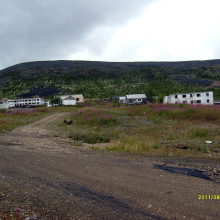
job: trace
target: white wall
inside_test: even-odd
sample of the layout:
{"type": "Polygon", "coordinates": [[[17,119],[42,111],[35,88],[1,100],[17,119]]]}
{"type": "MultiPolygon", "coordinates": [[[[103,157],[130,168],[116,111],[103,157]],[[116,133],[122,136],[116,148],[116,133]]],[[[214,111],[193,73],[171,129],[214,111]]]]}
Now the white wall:
{"type": "Polygon", "coordinates": [[[8,99],[1,99],[0,102],[0,109],[8,109],[9,107],[8,99]]]}
{"type": "Polygon", "coordinates": [[[68,100],[62,100],[62,104],[65,105],[76,105],[76,100],[72,100],[66,99],[68,100]]]}
{"type": "Polygon", "coordinates": [[[210,92],[200,92],[188,93],[174,94],[167,96],[164,97],[163,102],[166,103],[174,104],[175,103],[179,103],[196,104],[200,104],[213,105],[214,103],[213,97],[213,93],[212,91],[210,92]]]}

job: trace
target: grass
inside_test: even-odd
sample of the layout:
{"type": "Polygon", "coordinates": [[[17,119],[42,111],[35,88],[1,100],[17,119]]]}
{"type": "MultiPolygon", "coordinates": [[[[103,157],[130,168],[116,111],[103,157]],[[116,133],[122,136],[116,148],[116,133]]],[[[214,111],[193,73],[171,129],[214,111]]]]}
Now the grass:
{"type": "MultiPolygon", "coordinates": [[[[49,125],[52,131],[52,136],[57,137],[65,137],[73,139],[76,146],[83,146],[83,143],[91,144],[107,143],[105,149],[112,151],[120,151],[141,154],[171,156],[220,156],[220,106],[210,106],[194,105],[176,104],[172,105],[156,104],[132,106],[127,106],[123,105],[114,107],[111,103],[92,102],[91,104],[87,103],[81,106],[65,107],[53,107],[49,108],[50,113],[56,112],[69,111],[70,115],[65,119],[69,121],[72,120],[74,124],[68,125],[60,121],[59,123],[55,122],[49,125]],[[207,144],[205,140],[211,140],[213,144],[207,144]]],[[[45,108],[38,112],[22,113],[0,113],[0,123],[3,124],[1,132],[9,131],[15,127],[29,123],[49,113],[45,108]]]]}
{"type": "Polygon", "coordinates": [[[5,110],[0,112],[0,133],[8,132],[20,126],[22,126],[33,122],[38,120],[46,115],[50,114],[50,113],[49,109],[42,108],[40,109],[33,109],[27,110],[19,109],[15,111],[11,110],[5,110]]]}

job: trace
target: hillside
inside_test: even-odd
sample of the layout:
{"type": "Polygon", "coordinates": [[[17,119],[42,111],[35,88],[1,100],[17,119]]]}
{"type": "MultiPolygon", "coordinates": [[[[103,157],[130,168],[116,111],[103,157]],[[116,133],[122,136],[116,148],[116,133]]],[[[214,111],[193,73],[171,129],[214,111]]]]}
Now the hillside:
{"type": "Polygon", "coordinates": [[[198,61],[172,62],[109,62],[87,61],[69,61],[61,60],[59,61],[41,61],[22,63],[4,69],[0,71],[0,97],[9,97],[7,98],[40,96],[45,98],[55,94],[84,93],[85,98],[103,98],[134,93],[146,93],[149,89],[153,91],[154,95],[175,93],[180,92],[187,92],[211,90],[214,91],[215,99],[220,99],[220,85],[218,82],[220,78],[220,60],[198,61]]]}

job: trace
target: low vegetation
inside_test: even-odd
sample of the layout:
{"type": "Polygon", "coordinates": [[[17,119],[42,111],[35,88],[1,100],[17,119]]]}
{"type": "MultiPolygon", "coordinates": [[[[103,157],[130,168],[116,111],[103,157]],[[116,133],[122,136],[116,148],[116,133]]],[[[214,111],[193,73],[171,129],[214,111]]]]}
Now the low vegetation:
{"type": "Polygon", "coordinates": [[[103,149],[102,143],[106,143],[104,149],[111,151],[120,151],[139,154],[177,156],[216,156],[220,155],[220,139],[219,135],[220,131],[220,106],[210,106],[179,104],[171,105],[157,104],[130,106],[121,105],[120,107],[115,107],[114,103],[100,103],[87,107],[80,107],[82,108],[73,107],[72,111],[68,119],[74,121],[70,126],[62,122],[58,124],[53,124],[53,136],[66,137],[74,140],[77,147],[88,143],[92,149],[103,149]]]}
{"type": "Polygon", "coordinates": [[[50,114],[50,112],[48,109],[42,108],[40,109],[17,109],[1,110],[0,113],[0,133],[12,131],[14,129],[20,126],[22,126],[33,122],[38,120],[46,115],[50,114]]]}
{"type": "Polygon", "coordinates": [[[141,154],[169,156],[211,156],[215,157],[220,155],[220,106],[212,106],[179,104],[167,105],[157,103],[153,104],[129,106],[123,105],[118,106],[113,103],[103,103],[96,101],[91,102],[87,102],[78,106],[66,107],[57,107],[30,109],[18,109],[1,110],[0,115],[0,132],[8,132],[18,127],[35,121],[49,114],[60,112],[70,112],[69,116],[57,122],[51,123],[48,127],[54,137],[69,138],[73,140],[73,146],[84,147],[82,146],[87,145],[94,149],[104,149],[110,151],[118,151],[141,154]],[[74,122],[72,124],[62,123],[64,119],[74,122]]]}

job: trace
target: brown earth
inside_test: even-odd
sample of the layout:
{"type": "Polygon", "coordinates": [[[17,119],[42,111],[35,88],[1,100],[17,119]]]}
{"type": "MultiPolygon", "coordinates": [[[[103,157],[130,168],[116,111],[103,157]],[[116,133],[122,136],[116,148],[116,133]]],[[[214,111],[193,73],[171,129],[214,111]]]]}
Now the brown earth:
{"type": "Polygon", "coordinates": [[[127,154],[92,150],[87,144],[77,148],[71,140],[62,139],[51,137],[50,132],[44,127],[49,123],[56,120],[61,120],[66,113],[59,113],[43,119],[30,125],[19,128],[10,133],[0,134],[0,219],[16,219],[15,213],[21,219],[157,219],[220,219],[220,168],[218,159],[189,159],[154,157],[139,156],[127,154]]]}

